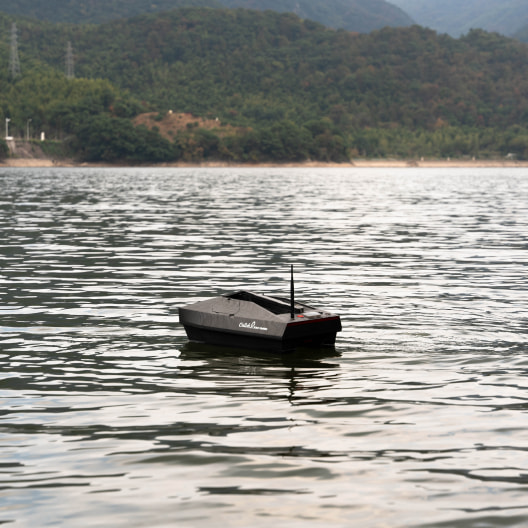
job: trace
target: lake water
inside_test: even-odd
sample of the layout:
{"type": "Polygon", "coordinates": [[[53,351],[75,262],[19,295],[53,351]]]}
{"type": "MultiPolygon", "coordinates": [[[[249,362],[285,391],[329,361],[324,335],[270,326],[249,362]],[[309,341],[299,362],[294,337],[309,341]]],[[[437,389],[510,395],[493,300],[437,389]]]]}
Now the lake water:
{"type": "Polygon", "coordinates": [[[523,527],[528,525],[528,169],[68,169],[2,169],[0,176],[0,524],[16,527],[309,527],[523,527]],[[265,293],[289,296],[289,263],[296,268],[296,298],[341,314],[343,325],[335,349],[284,355],[189,344],[177,317],[177,306],[243,287],[265,293]]]}

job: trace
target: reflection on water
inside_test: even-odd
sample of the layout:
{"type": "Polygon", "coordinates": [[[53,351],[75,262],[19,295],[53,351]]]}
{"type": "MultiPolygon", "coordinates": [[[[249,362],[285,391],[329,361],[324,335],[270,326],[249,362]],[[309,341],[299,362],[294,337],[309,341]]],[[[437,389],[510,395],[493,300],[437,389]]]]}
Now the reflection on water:
{"type": "Polygon", "coordinates": [[[527,526],[528,512],[524,498],[528,483],[527,358],[528,171],[524,170],[192,169],[0,169],[0,522],[12,526],[209,526],[212,520],[231,526],[355,526],[428,527],[527,526]],[[287,297],[289,262],[296,263],[298,298],[340,314],[344,325],[334,350],[304,350],[284,355],[187,343],[176,309],[187,302],[242,287],[287,297]]]}

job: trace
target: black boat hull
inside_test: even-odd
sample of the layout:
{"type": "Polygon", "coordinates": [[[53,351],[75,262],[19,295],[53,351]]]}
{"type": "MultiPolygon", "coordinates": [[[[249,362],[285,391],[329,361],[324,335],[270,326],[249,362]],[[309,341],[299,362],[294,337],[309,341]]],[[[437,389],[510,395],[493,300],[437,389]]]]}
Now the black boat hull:
{"type": "Polygon", "coordinates": [[[295,303],[291,313],[288,305],[283,299],[264,296],[243,291],[199,302],[179,308],[180,321],[183,325],[189,340],[222,346],[287,351],[300,347],[311,347],[334,346],[336,339],[336,335],[341,329],[341,322],[339,316],[323,311],[301,303],[295,303]]]}
{"type": "Polygon", "coordinates": [[[331,347],[335,346],[336,336],[337,330],[330,329],[326,333],[321,329],[311,335],[294,331],[283,338],[265,338],[261,336],[233,333],[226,332],[208,328],[201,328],[188,325],[184,326],[187,336],[190,341],[230,347],[267,350],[276,351],[290,351],[300,347],[312,348],[331,347]]]}

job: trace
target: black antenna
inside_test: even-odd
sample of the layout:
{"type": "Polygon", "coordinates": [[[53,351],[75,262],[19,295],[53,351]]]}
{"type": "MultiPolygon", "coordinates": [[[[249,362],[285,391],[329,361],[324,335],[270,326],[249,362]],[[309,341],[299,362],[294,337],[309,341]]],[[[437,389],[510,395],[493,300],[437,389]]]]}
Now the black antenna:
{"type": "Polygon", "coordinates": [[[290,300],[291,318],[294,319],[295,317],[295,311],[294,304],[295,306],[294,287],[293,267],[293,263],[291,266],[290,291],[290,300]]]}

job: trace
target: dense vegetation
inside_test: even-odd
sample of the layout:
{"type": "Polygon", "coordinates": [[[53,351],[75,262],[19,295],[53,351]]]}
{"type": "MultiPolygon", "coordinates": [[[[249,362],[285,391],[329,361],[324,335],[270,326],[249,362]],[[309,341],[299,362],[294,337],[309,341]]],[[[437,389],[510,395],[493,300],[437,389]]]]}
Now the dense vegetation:
{"type": "Polygon", "coordinates": [[[0,0],[0,12],[26,16],[31,18],[56,22],[83,23],[102,23],[117,19],[129,18],[140,14],[167,11],[184,6],[243,8],[281,12],[292,12],[305,19],[310,19],[334,28],[341,28],[364,33],[387,26],[407,26],[412,24],[412,20],[399,8],[384,0],[157,0],[153,2],[149,0],[15,0],[0,0]]]}
{"type": "MultiPolygon", "coordinates": [[[[120,159],[131,161],[186,159],[269,160],[344,160],[351,156],[393,157],[503,156],[509,153],[528,158],[528,99],[528,47],[520,42],[476,30],[459,40],[418,27],[379,30],[368,35],[330,30],[291,14],[252,11],[185,8],[168,13],[144,15],[99,26],[56,25],[18,20],[22,76],[10,80],[7,69],[0,71],[0,118],[11,116],[13,126],[22,135],[29,119],[34,130],[45,130],[48,136],[66,139],[84,159],[110,161],[120,159]],[[162,138],[155,128],[131,127],[129,119],[136,114],[156,109],[163,117],[169,110],[218,119],[218,131],[189,126],[174,136],[162,138]],[[68,80],[63,73],[66,41],[74,44],[76,79],[68,80]]],[[[7,65],[10,20],[0,17],[0,27],[6,43],[0,50],[0,58],[7,65]]]]}
{"type": "Polygon", "coordinates": [[[524,0],[393,0],[392,3],[400,7],[405,11],[419,24],[450,35],[458,36],[476,28],[498,32],[505,35],[513,35],[528,18],[528,3],[524,0]]]}

